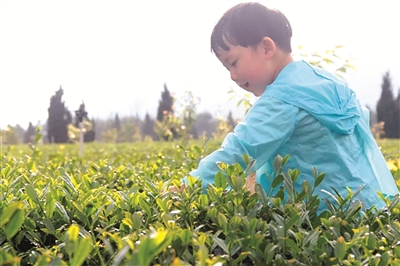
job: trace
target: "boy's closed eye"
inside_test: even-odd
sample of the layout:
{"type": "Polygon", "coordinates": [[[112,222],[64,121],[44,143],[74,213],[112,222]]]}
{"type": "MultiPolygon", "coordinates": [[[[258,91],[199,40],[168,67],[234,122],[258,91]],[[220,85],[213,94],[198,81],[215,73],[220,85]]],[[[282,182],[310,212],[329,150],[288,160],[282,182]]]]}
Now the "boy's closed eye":
{"type": "Polygon", "coordinates": [[[235,61],[232,63],[231,64],[232,67],[235,67],[238,61],[237,59],[236,61],[235,61]]]}

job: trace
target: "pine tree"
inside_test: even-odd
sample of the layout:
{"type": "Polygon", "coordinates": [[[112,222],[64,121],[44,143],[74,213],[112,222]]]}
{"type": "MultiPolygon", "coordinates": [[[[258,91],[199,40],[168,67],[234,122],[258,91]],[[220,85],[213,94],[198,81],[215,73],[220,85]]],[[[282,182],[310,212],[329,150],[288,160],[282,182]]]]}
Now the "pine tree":
{"type": "Polygon", "coordinates": [[[233,130],[235,128],[236,124],[234,120],[232,115],[232,111],[230,111],[227,118],[227,125],[229,126],[230,130],[233,130]]]}
{"type": "Polygon", "coordinates": [[[141,135],[144,137],[148,136],[152,137],[153,141],[155,138],[154,125],[155,121],[149,117],[151,116],[146,112],[145,118],[141,128],[141,135]]]}
{"type": "Polygon", "coordinates": [[[80,119],[87,119],[88,121],[88,114],[86,110],[85,109],[85,105],[82,101],[82,103],[79,107],[78,110],[75,111],[75,119],[74,126],[78,128],[80,127],[79,123],[82,121],[80,119]]]}
{"type": "Polygon", "coordinates": [[[31,122],[30,122],[28,127],[26,131],[24,136],[23,143],[32,143],[34,141],[35,135],[35,128],[32,124],[31,122]]]}
{"type": "Polygon", "coordinates": [[[398,90],[397,97],[395,101],[395,108],[394,121],[394,125],[395,133],[393,137],[396,138],[400,138],[400,87],[398,90]]]}
{"type": "Polygon", "coordinates": [[[14,129],[16,132],[19,140],[24,140],[24,137],[26,133],[26,130],[18,124],[16,124],[14,128],[14,129]]]}
{"type": "Polygon", "coordinates": [[[69,141],[68,134],[68,124],[72,123],[72,118],[71,114],[65,106],[65,103],[61,99],[64,93],[61,85],[59,90],[54,93],[56,94],[52,96],[50,100],[50,105],[48,109],[48,114],[49,114],[47,122],[47,137],[50,143],[66,143],[69,141]]]}
{"type": "Polygon", "coordinates": [[[80,128],[80,124],[78,124],[82,121],[84,123],[84,127],[88,129],[86,131],[84,134],[84,142],[93,142],[95,139],[95,131],[93,126],[93,122],[91,122],[88,116],[88,111],[87,113],[86,108],[84,102],[82,102],[82,104],[78,107],[80,108],[74,112],[76,113],[75,120],[75,127],[80,128]]]}
{"type": "Polygon", "coordinates": [[[118,112],[115,116],[113,127],[114,128],[118,131],[120,131],[121,127],[121,124],[120,119],[118,115],[118,112]]]}
{"type": "Polygon", "coordinates": [[[377,103],[377,109],[376,107],[378,122],[384,121],[384,125],[385,137],[388,138],[395,138],[397,134],[398,130],[396,130],[396,124],[395,120],[399,118],[395,116],[396,110],[396,106],[392,90],[392,86],[391,79],[389,71],[388,71],[383,75],[383,79],[381,87],[382,89],[381,97],[377,103]]]}
{"type": "Polygon", "coordinates": [[[157,114],[157,120],[161,122],[162,121],[163,121],[165,115],[168,114],[173,113],[173,98],[170,93],[165,83],[164,85],[164,90],[161,95],[161,99],[159,102],[159,104],[157,114]]]}
{"type": "Polygon", "coordinates": [[[198,133],[201,135],[205,134],[205,136],[211,138],[213,133],[216,131],[217,122],[216,121],[213,117],[211,113],[206,111],[198,114],[197,113],[195,127],[198,133]]]}

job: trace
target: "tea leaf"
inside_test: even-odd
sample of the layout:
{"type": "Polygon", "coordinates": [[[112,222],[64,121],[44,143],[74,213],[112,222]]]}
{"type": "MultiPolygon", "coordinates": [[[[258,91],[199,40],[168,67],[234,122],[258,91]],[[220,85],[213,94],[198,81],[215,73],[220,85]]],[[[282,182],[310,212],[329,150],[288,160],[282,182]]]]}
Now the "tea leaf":
{"type": "Polygon", "coordinates": [[[7,223],[18,209],[22,209],[23,208],[23,204],[20,202],[12,202],[6,207],[4,209],[0,214],[0,226],[2,226],[7,223]]]}
{"type": "Polygon", "coordinates": [[[335,249],[335,256],[338,258],[339,262],[343,259],[346,253],[346,243],[343,237],[341,236],[337,239],[335,249]]]}
{"type": "Polygon", "coordinates": [[[316,179],[315,184],[314,182],[314,187],[316,187],[322,182],[325,177],[325,173],[321,173],[316,179]]]}
{"type": "Polygon", "coordinates": [[[217,172],[216,176],[215,174],[214,182],[215,186],[219,188],[225,188],[227,183],[227,180],[225,176],[222,172],[217,172]]]}
{"type": "Polygon", "coordinates": [[[71,265],[82,265],[86,258],[89,254],[92,248],[90,237],[86,237],[80,239],[78,244],[74,251],[72,260],[71,261],[71,265]]]}
{"type": "Polygon", "coordinates": [[[182,241],[182,245],[188,245],[190,243],[193,236],[193,234],[190,230],[186,229],[185,229],[181,231],[180,236],[180,237],[182,241]]]}
{"type": "Polygon", "coordinates": [[[223,240],[214,235],[212,237],[215,242],[216,242],[218,246],[222,248],[226,254],[230,254],[229,250],[227,246],[223,240]]]}
{"type": "Polygon", "coordinates": [[[55,201],[56,202],[51,193],[48,193],[46,197],[46,202],[45,206],[46,214],[47,218],[52,218],[54,212],[56,207],[55,205],[55,201]]]}
{"type": "Polygon", "coordinates": [[[10,239],[16,234],[23,224],[24,220],[24,216],[25,214],[23,209],[21,208],[19,208],[15,210],[10,218],[8,223],[5,225],[4,230],[5,235],[7,239],[10,239]]]}
{"type": "Polygon", "coordinates": [[[33,202],[37,203],[39,199],[39,198],[36,191],[35,190],[31,185],[27,185],[25,188],[26,191],[29,197],[33,202]]]}
{"type": "Polygon", "coordinates": [[[268,198],[264,190],[261,185],[257,183],[255,186],[255,190],[258,195],[259,195],[260,199],[263,204],[267,205],[269,202],[268,198]]]}
{"type": "Polygon", "coordinates": [[[278,174],[280,175],[276,176],[272,182],[271,186],[272,188],[276,188],[277,186],[283,182],[284,178],[282,174],[278,174]]]}
{"type": "Polygon", "coordinates": [[[277,155],[274,159],[273,166],[274,171],[277,175],[278,174],[280,173],[282,169],[282,165],[283,159],[281,155],[277,155]]]}

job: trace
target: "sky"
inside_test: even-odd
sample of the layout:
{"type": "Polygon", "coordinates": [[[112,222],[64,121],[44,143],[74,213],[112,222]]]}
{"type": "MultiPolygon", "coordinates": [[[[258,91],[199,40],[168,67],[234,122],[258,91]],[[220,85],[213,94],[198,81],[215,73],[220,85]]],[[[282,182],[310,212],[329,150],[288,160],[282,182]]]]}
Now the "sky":
{"type": "MultiPolygon", "coordinates": [[[[19,124],[26,129],[29,123],[45,123],[51,96],[62,86],[64,93],[63,100],[70,111],[76,110],[83,100],[90,118],[113,118],[117,112],[120,116],[138,114],[142,119],[147,111],[154,118],[164,84],[178,100],[187,90],[201,99],[196,112],[208,111],[215,115],[226,115],[231,109],[236,117],[243,115],[242,109],[236,107],[235,101],[229,101],[228,91],[232,88],[240,94],[241,90],[231,80],[228,72],[210,51],[210,35],[214,26],[225,11],[241,1],[231,0],[187,0],[183,1],[163,0],[136,0],[132,1],[112,0],[89,1],[81,0],[63,1],[59,0],[43,1],[0,0],[0,127],[19,124]]],[[[307,52],[324,51],[342,44],[342,58],[350,58],[356,69],[348,72],[344,77],[363,103],[374,108],[380,96],[382,77],[386,71],[390,71],[395,97],[399,88],[400,72],[400,0],[321,0],[317,1],[293,0],[266,0],[259,2],[267,6],[276,8],[283,12],[291,23],[293,31],[292,46],[295,51],[300,44],[307,52]]]]}

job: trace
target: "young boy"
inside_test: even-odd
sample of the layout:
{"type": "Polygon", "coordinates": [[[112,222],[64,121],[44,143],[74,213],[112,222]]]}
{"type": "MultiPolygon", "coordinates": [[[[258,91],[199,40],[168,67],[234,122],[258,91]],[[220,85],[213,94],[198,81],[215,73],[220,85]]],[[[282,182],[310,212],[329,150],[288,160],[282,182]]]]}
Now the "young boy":
{"type": "Polygon", "coordinates": [[[312,185],[314,181],[312,170],[313,165],[319,172],[326,172],[325,180],[315,189],[317,194],[332,200],[322,189],[334,193],[331,187],[335,188],[342,196],[347,196],[347,186],[354,192],[362,185],[366,185],[358,196],[367,208],[376,205],[380,208],[384,206],[384,202],[377,197],[377,190],[392,196],[399,192],[382,155],[369,129],[367,109],[362,108],[354,93],[344,81],[322,69],[316,68],[303,61],[294,61],[291,55],[291,43],[292,31],[289,21],[281,12],[266,7],[258,3],[243,3],[233,7],[225,13],[214,28],[211,38],[211,49],[230,73],[232,79],[242,88],[260,98],[255,103],[241,122],[235,127],[234,132],[227,135],[220,148],[200,161],[198,168],[190,173],[191,176],[201,178],[204,188],[214,181],[215,174],[220,170],[216,163],[221,161],[230,164],[239,163],[245,168],[242,154],[247,154],[256,160],[252,171],[256,171],[256,180],[267,192],[270,187],[270,181],[266,175],[273,172],[273,160],[279,153],[282,157],[289,153],[290,158],[283,170],[299,169],[301,173],[294,188],[300,190],[302,181],[306,180],[312,185]]]}

